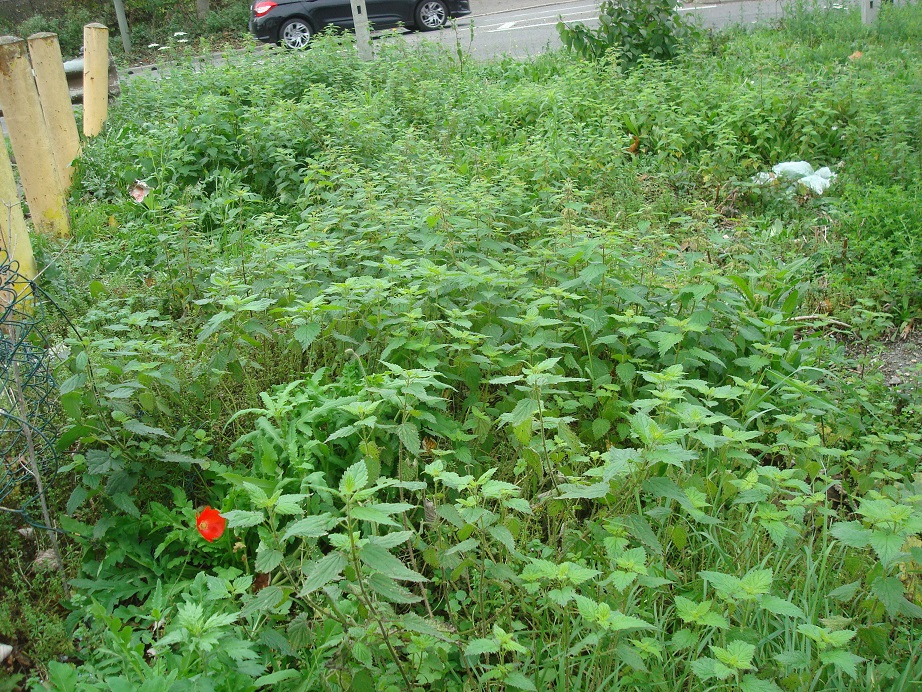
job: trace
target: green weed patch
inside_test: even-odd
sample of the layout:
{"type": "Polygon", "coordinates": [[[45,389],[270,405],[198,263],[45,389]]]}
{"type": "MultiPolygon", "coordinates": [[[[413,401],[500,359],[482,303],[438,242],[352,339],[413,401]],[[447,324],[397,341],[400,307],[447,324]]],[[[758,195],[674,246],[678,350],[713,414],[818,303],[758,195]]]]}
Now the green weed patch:
{"type": "Polygon", "coordinates": [[[72,489],[61,520],[83,550],[67,623],[77,642],[73,661],[48,661],[49,684],[58,689],[391,690],[684,688],[741,690],[900,689],[917,678],[922,516],[917,413],[899,404],[830,337],[821,305],[840,306],[844,320],[856,299],[878,334],[898,293],[913,312],[918,154],[918,6],[883,12],[879,35],[855,25],[850,14],[818,33],[797,13],[778,29],[713,37],[668,64],[641,59],[627,74],[608,62],[585,63],[561,53],[477,64],[435,48],[384,44],[375,63],[360,64],[347,41],[327,36],[303,54],[246,57],[241,63],[129,84],[104,133],[84,150],[72,204],[76,241],[45,278],[81,330],[60,373],[72,489]],[[826,198],[753,184],[752,175],[790,158],[836,167],[840,177],[826,198]],[[126,193],[137,178],[152,188],[140,205],[126,193]]]}

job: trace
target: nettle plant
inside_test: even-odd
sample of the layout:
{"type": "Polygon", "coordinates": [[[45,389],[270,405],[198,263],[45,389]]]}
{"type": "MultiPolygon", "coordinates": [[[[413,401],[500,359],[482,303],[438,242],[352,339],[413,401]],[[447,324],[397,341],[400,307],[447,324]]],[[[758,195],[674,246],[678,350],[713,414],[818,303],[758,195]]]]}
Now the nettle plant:
{"type": "MultiPolygon", "coordinates": [[[[151,553],[143,584],[110,597],[86,636],[108,642],[119,631],[122,643],[103,645],[83,672],[137,674],[216,677],[219,667],[238,671],[238,685],[347,686],[374,679],[379,689],[463,688],[471,681],[527,690],[568,683],[575,688],[647,684],[678,674],[708,683],[730,679],[744,689],[763,689],[773,675],[798,680],[855,677],[862,660],[833,625],[817,634],[822,611],[817,569],[801,577],[806,526],[823,531],[828,477],[844,455],[822,443],[823,416],[845,412],[825,392],[816,356],[786,318],[796,307],[796,293],[755,272],[727,279],[703,270],[700,284],[629,289],[610,276],[612,307],[577,310],[580,295],[551,291],[554,300],[532,298],[527,311],[494,316],[447,314],[468,337],[454,350],[430,347],[441,325],[418,328],[419,316],[404,303],[405,316],[381,319],[387,295],[371,308],[356,294],[355,319],[341,290],[273,314],[282,321],[297,313],[294,339],[306,353],[347,326],[372,318],[397,326],[375,373],[353,352],[335,380],[328,369],[261,394],[262,407],[239,411],[229,423],[255,422],[237,441],[228,460],[175,458],[202,470],[228,526],[225,536],[203,546],[189,545],[194,512],[184,493],[175,489],[172,505],[150,504],[151,553]],[[522,342],[498,341],[497,322],[511,325],[522,342]],[[319,321],[324,298],[337,303],[332,322],[319,321]],[[553,316],[580,314],[577,330],[553,316]],[[395,364],[425,358],[431,370],[395,364]],[[208,556],[204,576],[186,568],[208,556]],[[548,342],[567,354],[547,357],[548,342]]],[[[82,585],[91,594],[101,594],[121,562],[110,555],[82,585]]],[[[905,541],[915,528],[893,499],[896,534],[905,541]]],[[[849,526],[846,538],[858,548],[870,543],[874,530],[849,526]]],[[[462,286],[468,292],[494,279],[467,275],[462,286]]],[[[830,571],[838,558],[826,547],[820,558],[830,571]]],[[[403,290],[396,277],[376,290],[403,290]]]]}
{"type": "MultiPolygon", "coordinates": [[[[459,68],[452,56],[387,47],[388,58],[367,66],[321,40],[307,62],[274,55],[129,91],[109,130],[89,147],[81,165],[82,192],[100,204],[80,211],[93,251],[69,268],[89,286],[62,383],[75,486],[66,527],[81,535],[87,550],[70,608],[83,664],[50,666],[62,689],[456,689],[633,689],[670,685],[699,689],[871,689],[914,677],[914,628],[920,602],[917,489],[908,483],[919,454],[917,434],[901,430],[852,372],[839,346],[820,337],[814,267],[798,237],[827,223],[828,206],[784,204],[781,218],[746,220],[754,208],[723,182],[791,155],[839,158],[882,138],[853,132],[854,119],[881,120],[879,99],[857,102],[853,93],[879,85],[873,61],[820,70],[789,42],[757,62],[754,48],[778,42],[777,32],[725,48],[719,65],[698,54],[682,65],[644,60],[624,75],[560,55],[459,68]],[[125,185],[140,175],[155,189],[142,205],[122,201],[125,185]],[[789,241],[800,260],[785,264],[789,241]]],[[[616,30],[622,9],[605,6],[616,30]]]]}
{"type": "Polygon", "coordinates": [[[614,51],[627,67],[632,67],[645,56],[661,60],[669,60],[677,56],[686,41],[694,36],[693,26],[682,18],[675,6],[667,0],[630,0],[620,3],[606,1],[601,4],[599,18],[600,26],[593,31],[582,24],[568,26],[561,22],[557,26],[562,42],[569,50],[586,59],[601,60],[609,51],[614,51]]]}

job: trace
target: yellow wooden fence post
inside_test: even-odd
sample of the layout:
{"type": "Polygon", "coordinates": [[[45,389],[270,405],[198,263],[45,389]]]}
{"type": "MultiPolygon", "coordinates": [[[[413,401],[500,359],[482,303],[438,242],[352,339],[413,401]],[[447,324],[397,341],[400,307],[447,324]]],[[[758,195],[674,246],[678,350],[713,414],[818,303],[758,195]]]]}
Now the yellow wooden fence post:
{"type": "Polygon", "coordinates": [[[0,135],[0,236],[0,252],[19,263],[19,273],[29,279],[35,278],[36,272],[34,257],[15,182],[12,167],[4,139],[0,135]]]}
{"type": "Polygon", "coordinates": [[[63,236],[69,235],[69,221],[64,193],[56,167],[54,156],[24,40],[16,37],[4,36],[0,38],[0,107],[3,111],[20,178],[25,191],[33,224],[38,231],[63,236]]]}
{"type": "Polygon", "coordinates": [[[102,129],[107,117],[108,101],[108,28],[101,24],[93,23],[84,26],[84,108],[83,131],[87,137],[97,136],[102,129]]]}
{"type": "Polygon", "coordinates": [[[65,190],[69,189],[73,173],[72,162],[79,156],[80,142],[58,40],[56,34],[44,32],[32,35],[28,39],[29,52],[37,86],[59,176],[65,190]]]}

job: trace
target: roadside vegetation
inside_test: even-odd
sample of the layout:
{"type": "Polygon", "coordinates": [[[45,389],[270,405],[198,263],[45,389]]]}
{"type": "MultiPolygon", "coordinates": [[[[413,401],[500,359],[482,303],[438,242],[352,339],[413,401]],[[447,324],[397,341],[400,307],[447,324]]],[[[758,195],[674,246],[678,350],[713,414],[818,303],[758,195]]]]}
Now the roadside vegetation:
{"type": "Polygon", "coordinates": [[[321,37],[306,53],[245,56],[233,64],[127,83],[103,134],[85,146],[71,206],[76,238],[42,279],[77,326],[60,372],[66,466],[54,481],[70,580],[29,567],[35,540],[2,528],[13,567],[0,577],[3,590],[32,597],[0,603],[0,631],[10,627],[37,689],[174,690],[902,690],[921,678],[922,496],[919,396],[913,387],[889,388],[868,355],[895,333],[911,334],[919,313],[922,210],[922,6],[883,7],[878,25],[863,28],[856,11],[793,9],[776,27],[698,35],[669,63],[608,52],[591,61],[564,50],[525,60],[473,61],[437,47],[383,41],[375,63],[360,63],[347,38],[321,37]],[[838,176],[825,196],[752,179],[791,159],[832,168],[838,176]],[[139,205],[127,192],[138,179],[151,188],[139,205]]]}
{"type": "Polygon", "coordinates": [[[158,61],[163,59],[165,51],[171,59],[178,53],[203,52],[249,44],[247,25],[250,13],[250,3],[245,0],[214,0],[203,3],[208,9],[199,16],[195,2],[178,3],[159,0],[128,0],[124,3],[133,52],[126,56],[120,36],[114,7],[111,2],[94,2],[90,0],[72,0],[56,3],[51,0],[44,0],[39,3],[30,3],[33,13],[21,21],[15,21],[12,15],[0,18],[0,33],[26,38],[35,33],[47,31],[57,33],[64,60],[80,57],[83,44],[83,26],[89,23],[98,22],[110,27],[110,49],[117,63],[136,64],[140,61],[158,61]]]}

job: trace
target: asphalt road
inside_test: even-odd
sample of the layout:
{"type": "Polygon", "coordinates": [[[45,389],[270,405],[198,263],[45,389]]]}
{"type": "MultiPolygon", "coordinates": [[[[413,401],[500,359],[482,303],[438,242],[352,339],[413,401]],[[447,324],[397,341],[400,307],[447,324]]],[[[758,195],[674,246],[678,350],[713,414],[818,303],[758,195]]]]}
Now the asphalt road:
{"type": "MultiPolygon", "coordinates": [[[[437,32],[424,33],[410,32],[383,32],[375,37],[375,41],[407,41],[414,44],[423,41],[436,41],[455,49],[459,44],[463,51],[476,58],[487,59],[504,55],[524,57],[541,53],[561,46],[556,26],[559,21],[597,26],[600,2],[593,0],[572,0],[564,2],[549,2],[545,0],[471,0],[473,15],[459,19],[450,26],[437,32]]],[[[700,0],[683,4],[678,0],[680,13],[696,16],[704,27],[718,27],[769,20],[781,15],[786,0],[700,0]]],[[[154,66],[141,66],[119,71],[122,79],[140,75],[157,77],[161,71],[154,66]]],[[[260,43],[260,50],[281,50],[260,43]]],[[[223,61],[223,54],[217,54],[211,59],[215,62],[223,61]]]]}
{"type": "MultiPolygon", "coordinates": [[[[519,57],[537,54],[561,46],[556,27],[559,20],[569,24],[580,22],[592,27],[597,26],[599,2],[575,1],[546,4],[538,0],[475,0],[472,4],[473,14],[457,21],[454,26],[435,33],[410,33],[381,40],[436,41],[455,47],[460,44],[463,50],[475,57],[488,58],[506,54],[519,57]]],[[[679,12],[697,17],[704,27],[721,27],[736,24],[748,24],[781,16],[784,4],[783,0],[737,0],[732,2],[690,3],[681,5],[679,12]]]]}

